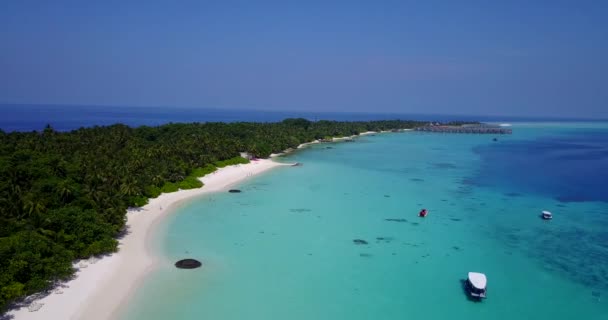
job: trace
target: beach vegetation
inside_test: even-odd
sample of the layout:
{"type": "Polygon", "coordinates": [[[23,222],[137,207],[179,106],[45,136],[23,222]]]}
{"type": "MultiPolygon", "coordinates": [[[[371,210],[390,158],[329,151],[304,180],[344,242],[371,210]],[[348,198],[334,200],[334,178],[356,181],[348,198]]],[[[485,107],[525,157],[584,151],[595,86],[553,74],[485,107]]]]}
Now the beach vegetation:
{"type": "Polygon", "coordinates": [[[176,192],[180,189],[179,188],[178,184],[170,182],[165,182],[161,189],[161,192],[164,193],[169,193],[176,192]]]}
{"type": "Polygon", "coordinates": [[[228,159],[214,162],[213,165],[218,168],[222,168],[230,165],[245,164],[251,162],[247,159],[239,156],[228,159]]]}
{"type": "Polygon", "coordinates": [[[144,188],[144,196],[148,197],[149,198],[157,198],[162,193],[161,188],[155,185],[149,185],[144,188]]]}
{"type": "Polygon", "coordinates": [[[190,189],[194,189],[199,188],[203,186],[203,183],[197,178],[193,176],[189,176],[184,179],[184,180],[179,182],[178,185],[179,189],[185,190],[190,189]]]}
{"type": "Polygon", "coordinates": [[[129,203],[130,201],[131,206],[136,207],[142,207],[148,203],[148,197],[141,195],[139,196],[135,196],[131,197],[129,203]]]}
{"type": "Polygon", "coordinates": [[[198,177],[202,177],[206,175],[216,171],[217,169],[217,167],[211,164],[209,164],[203,167],[196,168],[192,170],[191,175],[198,178],[198,177]]]}

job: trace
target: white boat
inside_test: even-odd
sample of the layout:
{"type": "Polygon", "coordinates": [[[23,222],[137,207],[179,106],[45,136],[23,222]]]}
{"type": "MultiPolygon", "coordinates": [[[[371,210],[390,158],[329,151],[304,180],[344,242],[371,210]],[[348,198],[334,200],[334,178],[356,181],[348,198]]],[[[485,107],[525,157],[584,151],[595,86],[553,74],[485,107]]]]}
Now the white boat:
{"type": "Polygon", "coordinates": [[[465,284],[465,288],[470,296],[475,299],[479,299],[486,298],[487,279],[485,274],[476,272],[469,272],[468,277],[465,284]]]}
{"type": "Polygon", "coordinates": [[[552,219],[552,213],[548,211],[542,211],[542,218],[546,220],[548,220],[552,219]]]}

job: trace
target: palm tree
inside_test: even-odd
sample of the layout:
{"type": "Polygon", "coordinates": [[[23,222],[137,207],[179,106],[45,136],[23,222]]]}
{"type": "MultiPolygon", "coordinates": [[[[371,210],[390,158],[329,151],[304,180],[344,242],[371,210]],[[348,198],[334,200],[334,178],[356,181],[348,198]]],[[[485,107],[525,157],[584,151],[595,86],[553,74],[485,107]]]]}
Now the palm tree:
{"type": "Polygon", "coordinates": [[[39,215],[46,209],[44,205],[41,201],[28,199],[24,201],[23,206],[23,213],[25,215],[19,218],[22,218],[26,216],[39,215]]]}
{"type": "Polygon", "coordinates": [[[128,196],[134,196],[139,195],[139,190],[135,184],[131,182],[124,182],[120,187],[120,191],[123,195],[128,196]]]}
{"type": "Polygon", "coordinates": [[[61,200],[65,203],[69,202],[74,192],[69,181],[64,180],[58,185],[57,190],[58,193],[61,200]]]}

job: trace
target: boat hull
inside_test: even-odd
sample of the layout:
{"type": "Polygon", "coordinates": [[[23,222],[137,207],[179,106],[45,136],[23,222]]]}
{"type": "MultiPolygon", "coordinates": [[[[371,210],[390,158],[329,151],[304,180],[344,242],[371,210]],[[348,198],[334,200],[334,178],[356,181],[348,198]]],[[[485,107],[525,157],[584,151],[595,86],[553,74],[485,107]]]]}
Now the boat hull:
{"type": "Polygon", "coordinates": [[[485,289],[483,293],[479,293],[475,292],[475,289],[467,279],[465,282],[465,290],[470,299],[480,301],[486,298],[485,289]]]}

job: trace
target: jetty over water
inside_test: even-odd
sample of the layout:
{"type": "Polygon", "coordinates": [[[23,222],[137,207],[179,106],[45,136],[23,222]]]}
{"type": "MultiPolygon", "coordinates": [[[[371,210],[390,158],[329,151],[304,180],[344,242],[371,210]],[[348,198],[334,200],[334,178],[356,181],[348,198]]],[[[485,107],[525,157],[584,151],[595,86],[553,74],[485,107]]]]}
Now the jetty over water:
{"type": "Polygon", "coordinates": [[[448,133],[480,134],[512,134],[512,129],[499,126],[495,125],[481,124],[476,124],[455,126],[447,125],[433,124],[415,128],[414,130],[419,131],[427,132],[448,133]]]}

